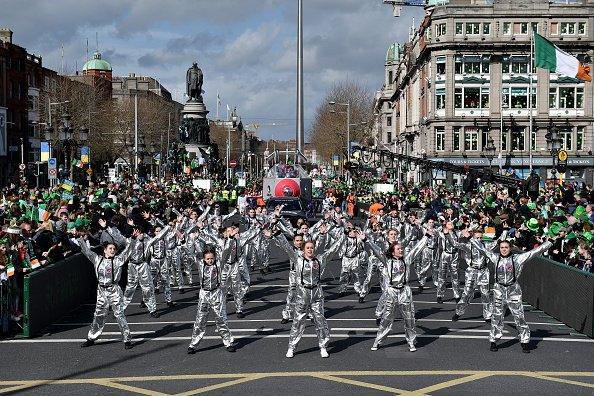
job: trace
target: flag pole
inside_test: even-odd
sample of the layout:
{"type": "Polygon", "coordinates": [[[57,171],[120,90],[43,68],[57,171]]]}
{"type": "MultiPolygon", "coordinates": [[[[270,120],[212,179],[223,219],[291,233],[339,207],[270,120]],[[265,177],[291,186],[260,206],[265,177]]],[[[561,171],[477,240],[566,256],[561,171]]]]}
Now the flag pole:
{"type": "Polygon", "coordinates": [[[529,169],[531,174],[533,168],[532,147],[533,125],[533,107],[532,96],[533,84],[532,86],[533,78],[532,73],[533,75],[534,41],[534,33],[534,29],[530,37],[530,54],[529,87],[529,148],[529,169]]]}

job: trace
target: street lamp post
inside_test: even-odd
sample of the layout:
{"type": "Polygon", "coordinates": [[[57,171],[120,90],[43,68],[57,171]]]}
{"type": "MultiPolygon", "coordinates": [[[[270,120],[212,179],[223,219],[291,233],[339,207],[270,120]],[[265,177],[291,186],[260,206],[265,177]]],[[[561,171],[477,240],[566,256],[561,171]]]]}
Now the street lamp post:
{"type": "Polygon", "coordinates": [[[489,164],[489,171],[491,171],[492,166],[492,162],[494,158],[495,154],[496,148],[494,144],[494,140],[490,137],[489,137],[486,144],[484,148],[484,157],[488,158],[489,164]]]}
{"type": "Polygon", "coordinates": [[[559,152],[561,148],[561,144],[562,138],[560,137],[554,124],[551,121],[549,128],[549,132],[546,133],[545,136],[550,153],[552,157],[553,165],[551,172],[552,173],[554,185],[556,185],[556,177],[557,169],[556,169],[558,158],[559,152]]]}

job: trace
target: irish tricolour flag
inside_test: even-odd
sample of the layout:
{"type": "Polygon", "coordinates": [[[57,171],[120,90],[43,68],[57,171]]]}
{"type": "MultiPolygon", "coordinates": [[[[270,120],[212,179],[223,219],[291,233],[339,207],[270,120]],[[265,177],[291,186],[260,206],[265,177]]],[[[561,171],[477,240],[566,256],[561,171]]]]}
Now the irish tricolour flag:
{"type": "Polygon", "coordinates": [[[592,81],[590,74],[590,67],[580,63],[578,59],[562,50],[545,38],[534,32],[534,45],[535,51],[534,58],[535,66],[546,69],[552,72],[586,81],[592,81]]]}

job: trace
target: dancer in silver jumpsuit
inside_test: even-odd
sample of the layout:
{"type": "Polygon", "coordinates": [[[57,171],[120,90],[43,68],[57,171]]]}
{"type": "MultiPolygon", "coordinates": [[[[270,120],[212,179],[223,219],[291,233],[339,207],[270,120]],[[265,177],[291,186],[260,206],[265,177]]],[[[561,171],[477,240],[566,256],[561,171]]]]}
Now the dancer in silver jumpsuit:
{"type": "MultiPolygon", "coordinates": [[[[172,296],[170,282],[170,275],[167,267],[166,252],[166,243],[165,238],[161,238],[150,245],[149,256],[151,275],[154,281],[155,289],[155,294],[158,294],[161,287],[163,288],[166,303],[168,307],[172,307],[175,305],[172,301],[172,296]]],[[[155,233],[159,234],[163,228],[158,224],[155,228],[155,233]]]]}
{"type": "Polygon", "coordinates": [[[236,307],[236,313],[238,318],[246,317],[243,311],[243,298],[247,294],[250,282],[249,273],[246,263],[245,246],[261,233],[261,228],[255,227],[246,232],[239,235],[239,225],[233,225],[226,228],[223,237],[220,237],[210,229],[205,229],[199,234],[198,239],[204,243],[208,243],[216,245],[221,252],[221,260],[223,264],[222,277],[223,291],[226,293],[231,283],[231,289],[236,307]]]}
{"type": "Polygon", "coordinates": [[[341,296],[346,295],[347,285],[349,284],[351,277],[354,277],[354,289],[357,294],[361,294],[362,286],[364,282],[366,269],[364,265],[367,261],[366,254],[363,243],[357,237],[358,231],[348,223],[344,230],[344,234],[338,239],[341,245],[339,256],[342,257],[340,278],[338,290],[341,296]]]}
{"type": "Polygon", "coordinates": [[[217,330],[221,337],[226,348],[230,352],[235,352],[234,340],[227,323],[226,304],[226,297],[222,285],[222,269],[221,252],[220,248],[215,249],[211,247],[207,247],[204,252],[203,258],[198,265],[200,284],[197,313],[194,325],[190,344],[187,350],[188,354],[194,354],[199,343],[205,334],[208,315],[210,310],[215,314],[215,321],[217,330]]]}
{"type": "Polygon", "coordinates": [[[437,291],[436,294],[438,303],[443,303],[443,298],[445,294],[445,290],[447,274],[450,274],[454,298],[458,301],[460,297],[458,268],[459,258],[458,248],[456,247],[459,237],[452,222],[448,221],[443,229],[439,234],[439,238],[440,244],[439,249],[441,253],[438,277],[436,284],[437,291]],[[451,234],[450,238],[446,238],[446,234],[451,234]]]}
{"type": "Polygon", "coordinates": [[[430,268],[432,269],[432,277],[434,280],[437,276],[439,265],[439,237],[436,232],[435,223],[435,219],[429,218],[423,226],[425,235],[426,234],[430,233],[431,237],[429,237],[426,248],[423,251],[420,262],[420,269],[418,277],[419,284],[418,289],[419,293],[422,293],[426,284],[427,274],[430,268]]]}
{"type": "Polygon", "coordinates": [[[408,283],[412,266],[415,260],[426,246],[429,234],[421,239],[409,250],[407,254],[403,253],[402,245],[398,243],[390,246],[390,248],[387,252],[383,251],[373,242],[367,241],[367,245],[384,265],[382,269],[382,279],[386,295],[385,309],[379,326],[377,335],[371,350],[375,352],[391,331],[395,315],[396,306],[399,307],[403,318],[405,330],[405,336],[411,352],[416,351],[415,343],[416,337],[414,304],[412,297],[412,292],[408,283]]]}
{"type": "MultiPolygon", "coordinates": [[[[120,279],[122,267],[128,259],[130,254],[130,240],[127,241],[123,250],[117,255],[116,243],[106,243],[104,246],[103,255],[100,256],[92,251],[88,241],[84,238],[79,238],[77,241],[82,253],[90,260],[94,268],[98,283],[96,306],[93,321],[86,340],[80,347],[87,347],[93,345],[95,341],[101,334],[105,325],[106,317],[111,306],[119,328],[122,334],[124,343],[126,350],[132,347],[130,330],[124,313],[123,302],[123,293],[118,283],[120,279]]],[[[108,232],[113,235],[115,229],[109,227],[108,232]]],[[[100,219],[100,224],[105,228],[105,221],[100,219]]]]}
{"type": "MultiPolygon", "coordinates": [[[[321,255],[315,256],[315,244],[311,241],[304,243],[302,253],[291,250],[287,251],[290,260],[296,263],[295,270],[297,278],[295,313],[290,333],[288,349],[285,356],[292,359],[294,351],[304,332],[307,314],[311,311],[315,325],[321,357],[325,358],[329,356],[326,348],[329,342],[330,334],[326,320],[324,316],[324,300],[323,291],[321,285],[322,275],[329,259],[339,248],[341,241],[337,239],[329,249],[325,249],[321,255]]],[[[320,241],[320,246],[324,245],[324,241],[320,241]]]]}
{"type": "MultiPolygon", "coordinates": [[[[492,315],[492,304],[489,286],[489,280],[490,276],[485,257],[478,249],[473,248],[473,242],[491,251],[497,246],[499,240],[505,240],[508,232],[504,230],[499,239],[489,243],[485,243],[482,239],[483,233],[481,229],[477,228],[469,231],[464,231],[463,236],[468,239],[468,243],[460,243],[456,245],[463,251],[467,267],[465,274],[465,283],[461,298],[456,307],[455,313],[452,318],[452,321],[457,321],[465,312],[473,296],[478,285],[481,295],[483,317],[486,322],[490,322],[492,315]],[[472,239],[470,239],[470,232],[472,232],[472,239]]],[[[449,233],[447,237],[451,237],[449,233]]]]}
{"type": "Polygon", "coordinates": [[[137,287],[140,285],[142,290],[143,300],[151,316],[155,318],[159,317],[156,307],[153,279],[152,280],[148,262],[148,252],[152,244],[158,240],[162,239],[169,230],[167,225],[160,233],[146,241],[144,232],[140,228],[136,228],[138,231],[135,236],[131,241],[128,271],[127,285],[124,292],[123,309],[125,310],[131,302],[137,287]]]}
{"type": "Polygon", "coordinates": [[[493,310],[490,335],[491,351],[497,351],[498,347],[496,343],[502,336],[504,319],[506,307],[509,307],[515,322],[523,352],[529,353],[530,330],[524,316],[524,309],[522,303],[522,290],[517,280],[521,273],[524,265],[531,259],[547,251],[553,244],[549,241],[530,251],[520,254],[511,254],[511,243],[505,240],[499,242],[500,253],[495,253],[487,249],[483,245],[474,240],[470,243],[495,265],[494,272],[495,282],[493,286],[493,310]]]}

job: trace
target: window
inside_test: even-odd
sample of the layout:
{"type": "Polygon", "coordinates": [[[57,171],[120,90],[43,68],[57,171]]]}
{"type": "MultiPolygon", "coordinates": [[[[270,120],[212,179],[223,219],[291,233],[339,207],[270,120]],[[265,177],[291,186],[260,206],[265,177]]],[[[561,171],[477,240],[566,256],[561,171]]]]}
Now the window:
{"type": "Polygon", "coordinates": [[[586,35],[586,22],[579,22],[578,25],[578,35],[586,35]]]}
{"type": "Polygon", "coordinates": [[[437,37],[441,36],[446,35],[446,23],[441,23],[436,26],[436,35],[437,37]]]}
{"type": "Polygon", "coordinates": [[[551,22],[550,25],[550,34],[553,35],[558,35],[559,33],[559,26],[558,22],[551,22]]]}
{"type": "Polygon", "coordinates": [[[564,150],[572,151],[572,131],[570,130],[566,130],[564,131],[559,131],[559,135],[561,138],[561,147],[564,150]]]}
{"type": "Polygon", "coordinates": [[[436,147],[436,151],[445,151],[445,127],[436,127],[435,130],[436,143],[435,149],[436,147]]]}
{"type": "Polygon", "coordinates": [[[508,149],[508,131],[506,130],[505,129],[503,133],[501,136],[501,150],[503,151],[507,151],[508,149]]]}
{"type": "Polygon", "coordinates": [[[460,151],[460,127],[454,127],[453,132],[453,151],[460,151]]]}
{"type": "Polygon", "coordinates": [[[537,136],[536,132],[533,131],[531,134],[531,149],[532,151],[536,151],[537,150],[536,145],[537,140],[537,136]]]}
{"type": "Polygon", "coordinates": [[[584,109],[584,86],[562,86],[560,87],[551,87],[549,93],[549,109],[584,109]]]}
{"type": "Polygon", "coordinates": [[[476,35],[480,34],[480,23],[466,23],[466,27],[465,31],[467,35],[476,35]]]}
{"type": "Polygon", "coordinates": [[[437,74],[445,74],[446,72],[446,57],[444,56],[438,56],[436,60],[436,70],[437,74]]]}
{"type": "Polygon", "coordinates": [[[389,71],[388,74],[388,83],[389,85],[393,83],[393,71],[389,71]]]}
{"type": "Polygon", "coordinates": [[[459,22],[456,22],[455,27],[455,33],[456,35],[460,35],[463,34],[463,23],[459,22]]]}
{"type": "Polygon", "coordinates": [[[524,151],[525,149],[525,132],[523,127],[513,127],[511,133],[511,147],[512,151],[524,151]]]}
{"type": "Polygon", "coordinates": [[[560,26],[561,35],[575,35],[576,23],[574,22],[562,22],[561,21],[560,26]]]}
{"type": "Polygon", "coordinates": [[[455,65],[455,74],[488,74],[490,70],[489,58],[485,58],[469,57],[466,58],[462,57],[457,57],[455,65]]]}
{"type": "Polygon", "coordinates": [[[481,133],[481,150],[485,150],[484,149],[487,144],[489,137],[489,129],[487,128],[482,128],[481,133]]]}
{"type": "Polygon", "coordinates": [[[445,88],[440,88],[436,89],[436,104],[435,108],[438,110],[441,109],[445,109],[446,103],[446,92],[445,88]]]}
{"type": "Polygon", "coordinates": [[[538,25],[540,25],[536,22],[532,22],[531,25],[531,31],[537,33],[539,32],[538,25]]]}
{"type": "Polygon", "coordinates": [[[465,86],[461,87],[455,87],[454,106],[457,109],[470,109],[489,108],[489,87],[478,87],[465,86]]]}
{"type": "Polygon", "coordinates": [[[511,35],[511,22],[504,22],[503,25],[503,35],[511,35]]]}
{"type": "Polygon", "coordinates": [[[490,23],[483,23],[483,34],[486,35],[490,35],[491,25],[490,23]]]}
{"type": "Polygon", "coordinates": [[[526,35],[528,34],[528,23],[526,22],[515,22],[513,26],[513,34],[526,35]]]}
{"type": "Polygon", "coordinates": [[[584,148],[585,128],[583,127],[577,127],[576,142],[576,150],[579,151],[583,150],[584,148]]]}
{"type": "Polygon", "coordinates": [[[386,119],[386,126],[391,127],[392,125],[392,116],[387,116],[386,119]]]}
{"type": "Polygon", "coordinates": [[[386,135],[387,141],[387,143],[392,143],[392,132],[388,131],[386,135]]]}
{"type": "Polygon", "coordinates": [[[507,74],[513,73],[516,74],[528,74],[529,66],[529,61],[522,58],[518,58],[510,57],[510,58],[502,62],[502,73],[507,74]]]}
{"type": "MultiPolygon", "coordinates": [[[[507,86],[502,88],[502,108],[507,109],[528,109],[528,87],[511,87],[507,86]]],[[[533,109],[537,107],[537,100],[536,87],[532,87],[532,107],[533,109]]]]}
{"type": "Polygon", "coordinates": [[[478,151],[478,132],[476,128],[465,128],[464,141],[464,150],[467,151],[478,151]]]}

